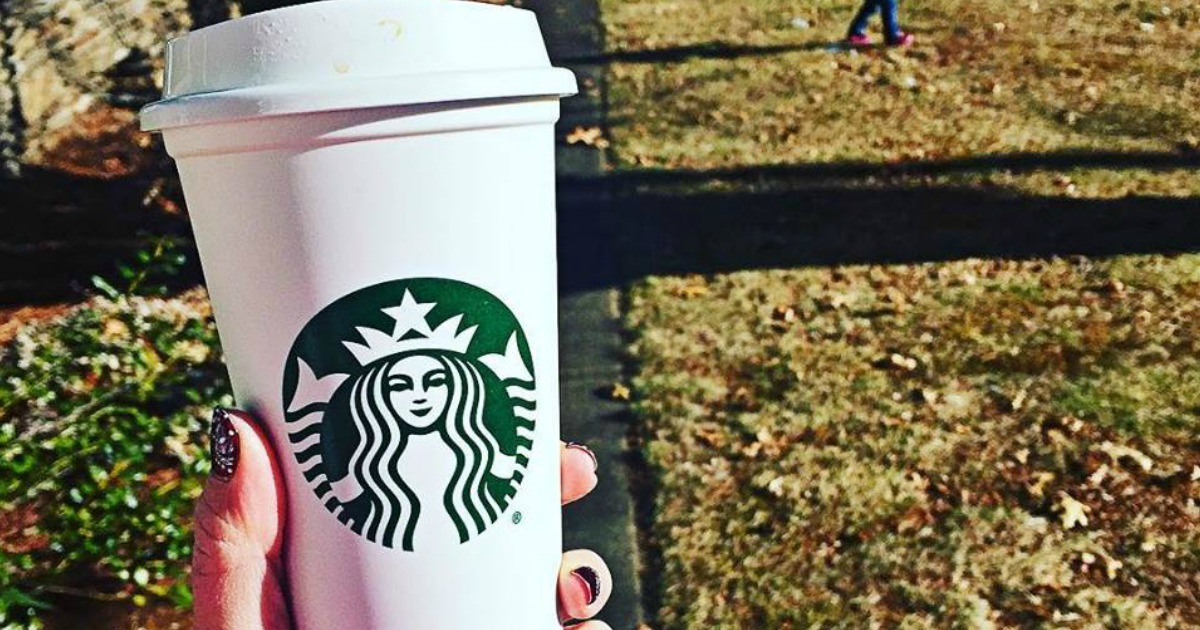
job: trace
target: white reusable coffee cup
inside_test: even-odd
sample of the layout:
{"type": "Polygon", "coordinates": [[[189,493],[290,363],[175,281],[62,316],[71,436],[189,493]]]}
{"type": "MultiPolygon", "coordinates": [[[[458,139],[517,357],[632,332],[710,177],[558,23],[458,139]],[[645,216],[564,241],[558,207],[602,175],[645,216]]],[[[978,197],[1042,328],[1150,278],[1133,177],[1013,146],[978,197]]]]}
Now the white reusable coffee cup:
{"type": "Polygon", "coordinates": [[[236,398],[262,421],[275,447],[287,490],[286,559],[290,597],[297,628],[543,629],[557,627],[556,585],[560,556],[557,297],[553,124],[559,116],[559,98],[577,90],[572,73],[551,66],[533,13],[513,8],[447,0],[334,0],[275,10],[202,29],[169,43],[165,97],[142,111],[143,129],[162,132],[167,149],[177,162],[236,398]]]}

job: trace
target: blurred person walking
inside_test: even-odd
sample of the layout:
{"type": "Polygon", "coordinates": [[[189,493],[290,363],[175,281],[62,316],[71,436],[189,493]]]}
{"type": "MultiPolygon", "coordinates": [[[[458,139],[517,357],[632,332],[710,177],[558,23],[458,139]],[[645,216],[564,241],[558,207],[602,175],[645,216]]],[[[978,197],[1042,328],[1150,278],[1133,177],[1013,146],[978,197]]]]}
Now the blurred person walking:
{"type": "Polygon", "coordinates": [[[904,47],[914,43],[914,36],[900,29],[898,17],[898,0],[864,0],[863,4],[851,23],[847,37],[847,44],[853,47],[863,47],[871,45],[871,41],[866,32],[871,17],[877,12],[882,13],[886,45],[904,47]]]}

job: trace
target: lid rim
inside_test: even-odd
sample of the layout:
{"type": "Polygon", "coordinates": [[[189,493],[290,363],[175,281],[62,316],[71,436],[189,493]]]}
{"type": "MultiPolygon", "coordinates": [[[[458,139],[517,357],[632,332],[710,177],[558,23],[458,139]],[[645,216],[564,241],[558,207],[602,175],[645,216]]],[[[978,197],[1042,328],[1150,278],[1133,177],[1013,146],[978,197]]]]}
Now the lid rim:
{"type": "Polygon", "coordinates": [[[559,98],[571,96],[578,92],[576,78],[570,70],[551,66],[508,70],[456,71],[436,73],[367,77],[330,82],[304,82],[273,84],[178,95],[143,106],[139,114],[142,131],[156,132],[174,128],[222,123],[258,117],[267,117],[372,108],[413,106],[468,101],[534,97],[559,98]]]}
{"type": "Polygon", "coordinates": [[[337,110],[493,99],[503,97],[558,96],[576,93],[577,87],[571,71],[553,68],[535,14],[527,10],[474,2],[439,0],[326,0],[255,14],[198,30],[168,43],[164,97],[142,109],[142,128],[149,131],[247,118],[337,110]]]}

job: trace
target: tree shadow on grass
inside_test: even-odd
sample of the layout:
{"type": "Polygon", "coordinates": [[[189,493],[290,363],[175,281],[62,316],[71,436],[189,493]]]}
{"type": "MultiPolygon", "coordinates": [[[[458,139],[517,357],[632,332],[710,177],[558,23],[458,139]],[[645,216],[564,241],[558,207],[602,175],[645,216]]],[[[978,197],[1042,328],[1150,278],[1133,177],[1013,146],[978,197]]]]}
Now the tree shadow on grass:
{"type": "Polygon", "coordinates": [[[563,189],[584,191],[559,205],[560,290],[570,292],[622,284],[652,274],[712,273],[767,268],[858,263],[896,263],[938,261],[974,257],[1026,258],[1065,255],[1105,255],[1200,251],[1200,201],[1194,198],[1134,196],[1114,200],[1024,195],[1005,188],[922,185],[863,185],[864,177],[882,175],[925,176],[1001,169],[1012,172],[1082,168],[1188,168],[1200,165],[1196,156],[1170,153],[1135,154],[1069,153],[1048,155],[1022,154],[884,166],[865,163],[796,165],[709,171],[635,171],[596,182],[568,182],[563,189]],[[736,192],[688,192],[701,185],[715,182],[754,190],[736,192]]]}
{"type": "Polygon", "coordinates": [[[847,50],[841,41],[813,41],[804,43],[757,46],[743,45],[717,41],[689,45],[641,50],[616,51],[597,55],[564,56],[557,61],[565,63],[580,64],[635,63],[675,63],[695,59],[717,59],[728,60],[746,57],[768,56],[793,52],[823,50],[836,51],[847,50]]]}
{"type": "MultiPolygon", "coordinates": [[[[761,268],[865,262],[884,263],[946,260],[971,256],[1030,257],[1075,254],[1092,255],[1192,251],[1200,249],[1200,202],[1193,198],[1133,197],[1106,200],[1022,195],[1006,189],[904,185],[862,187],[866,177],[917,177],[1002,170],[1013,173],[1080,168],[1131,169],[1200,168],[1200,156],[1193,153],[1138,153],[1065,152],[1052,154],[1021,153],[886,165],[867,162],[782,165],[703,171],[638,170],[592,180],[563,180],[559,217],[561,288],[565,293],[620,285],[649,274],[722,272],[761,268]],[[693,192],[712,183],[752,190],[737,192],[693,192]]],[[[21,180],[0,180],[0,306],[77,299],[89,288],[91,275],[112,277],[118,265],[165,236],[176,240],[190,261],[174,281],[181,289],[201,279],[186,217],[142,208],[147,182],[84,180],[51,172],[28,172],[21,180]]]]}
{"type": "Polygon", "coordinates": [[[799,182],[898,176],[930,176],[1004,171],[1012,174],[1077,169],[1200,169],[1200,153],[1151,151],[1137,152],[1069,150],[1051,153],[1022,152],[891,163],[864,160],[821,163],[760,165],[712,170],[665,169],[648,168],[621,172],[602,178],[570,180],[563,181],[564,188],[597,191],[625,191],[641,186],[676,186],[720,182],[736,184],[772,183],[786,185],[799,182]]]}

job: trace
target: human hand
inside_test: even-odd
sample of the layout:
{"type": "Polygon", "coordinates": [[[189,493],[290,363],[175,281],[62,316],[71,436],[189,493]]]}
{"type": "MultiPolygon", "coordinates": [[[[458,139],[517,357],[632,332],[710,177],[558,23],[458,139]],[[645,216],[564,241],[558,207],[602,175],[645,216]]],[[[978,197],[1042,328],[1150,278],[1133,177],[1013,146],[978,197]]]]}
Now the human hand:
{"type": "MultiPolygon", "coordinates": [[[[211,428],[213,465],[211,475],[196,508],[192,574],[195,608],[195,627],[199,630],[290,630],[291,624],[283,579],[282,545],[285,513],[282,483],[274,454],[264,434],[244,412],[216,410],[211,428]]],[[[605,605],[611,592],[611,576],[603,560],[591,550],[573,550],[563,554],[557,589],[560,622],[589,619],[605,605]]],[[[595,457],[584,446],[563,445],[560,449],[563,505],[587,496],[597,483],[595,457]]],[[[594,620],[566,627],[577,630],[612,630],[605,622],[594,620]]]]}

